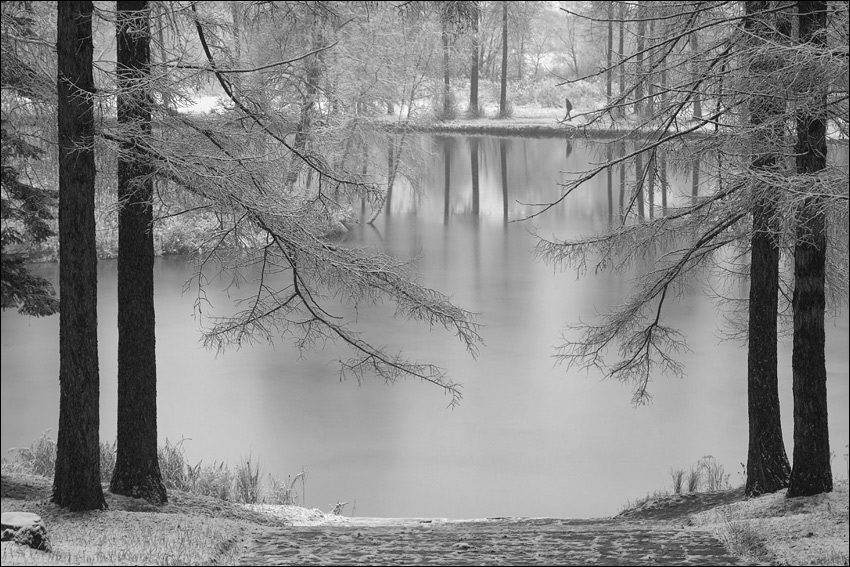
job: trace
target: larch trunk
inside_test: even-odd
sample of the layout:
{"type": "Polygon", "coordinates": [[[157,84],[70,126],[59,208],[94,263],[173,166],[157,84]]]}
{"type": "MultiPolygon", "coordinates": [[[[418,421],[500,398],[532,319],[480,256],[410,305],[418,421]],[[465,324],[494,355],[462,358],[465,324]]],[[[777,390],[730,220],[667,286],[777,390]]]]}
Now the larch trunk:
{"type": "Polygon", "coordinates": [[[58,84],[59,198],[60,278],[60,403],[56,461],[52,499],[57,505],[76,511],[106,508],[100,480],[99,433],[99,380],[97,334],[97,266],[94,211],[95,181],[93,98],[94,86],[92,70],[93,43],[92,36],[92,19],[93,5],[91,1],[58,2],[57,26],[58,84]]]}
{"type": "Polygon", "coordinates": [[[118,253],[118,406],[116,463],[110,485],[111,492],[161,504],[167,501],[166,491],[162,481],[157,452],[157,388],[154,295],[154,257],[152,201],[153,191],[152,171],[146,160],[134,150],[151,136],[151,99],[149,94],[150,34],[148,1],[117,1],[117,69],[118,81],[117,118],[123,134],[118,162],[119,234],[118,253]]]}
{"type": "MultiPolygon", "coordinates": [[[[832,491],[833,483],[831,470],[828,426],[824,320],[825,312],[825,275],[827,242],[826,229],[826,214],[822,200],[814,195],[806,198],[798,213],[798,223],[795,250],[795,283],[793,300],[794,330],[792,359],[794,406],[794,439],[793,466],[787,495],[791,497],[812,495],[832,491]]],[[[813,181],[818,172],[825,169],[827,152],[826,133],[826,91],[818,85],[813,87],[811,99],[798,110],[797,125],[796,166],[798,175],[810,175],[813,181]]],[[[827,2],[798,2],[799,27],[800,41],[822,48],[826,47],[827,2]]]]}

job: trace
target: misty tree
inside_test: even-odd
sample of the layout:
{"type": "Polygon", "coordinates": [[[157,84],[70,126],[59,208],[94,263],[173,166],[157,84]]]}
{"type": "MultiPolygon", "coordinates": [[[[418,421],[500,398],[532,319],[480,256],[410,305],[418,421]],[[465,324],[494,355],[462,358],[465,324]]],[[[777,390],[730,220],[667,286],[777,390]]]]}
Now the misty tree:
{"type": "MultiPolygon", "coordinates": [[[[847,130],[847,57],[847,6],[839,3],[817,10],[831,15],[816,35],[822,43],[808,40],[797,46],[790,43],[787,22],[798,23],[802,40],[805,18],[792,3],[688,2],[639,20],[654,19],[654,36],[649,43],[635,37],[635,51],[624,54],[619,64],[621,81],[637,70],[608,105],[585,116],[588,128],[616,128],[623,134],[611,143],[623,143],[627,137],[638,139],[633,151],[617,155],[565,185],[561,196],[534,214],[541,214],[565,200],[579,185],[607,169],[634,160],[637,171],[617,222],[605,233],[570,241],[541,237],[536,254],[557,266],[578,268],[579,272],[627,269],[639,263],[647,267],[635,279],[635,291],[628,301],[592,322],[583,322],[566,333],[557,357],[569,364],[596,369],[633,386],[635,404],[648,401],[650,381],[659,374],[683,375],[684,369],[676,357],[687,347],[683,336],[665,322],[665,307],[701,281],[713,278],[732,283],[747,279],[761,294],[757,301],[735,300],[733,288],[714,291],[730,307],[731,336],[751,339],[750,380],[751,441],[747,466],[749,494],[771,491],[788,485],[788,469],[779,424],[778,396],[762,394],[776,389],[774,320],[787,321],[792,310],[811,327],[805,334],[794,322],[795,345],[822,327],[823,319],[813,315],[818,305],[835,309],[847,303],[847,233],[848,220],[847,166],[825,162],[825,139],[821,132],[828,120],[836,129],[847,130]],[[690,198],[667,204],[662,214],[652,214],[657,157],[668,159],[671,167],[685,167],[697,155],[713,156],[702,162],[702,179],[709,179],[690,198]],[[801,258],[801,246],[815,258],[825,250],[824,291],[778,270],[780,252],[814,267],[801,270],[814,282],[820,260],[801,258]],[[642,112],[622,119],[618,110],[630,102],[642,112]],[[645,196],[650,196],[650,215],[641,214],[645,196]],[[800,294],[810,288],[813,294],[804,300],[800,294]],[[796,295],[793,308],[786,299],[796,295]],[[644,89],[648,80],[655,90],[644,89]]],[[[823,372],[815,371],[795,381],[795,403],[809,408],[808,423],[826,418],[823,372]]],[[[797,438],[795,425],[795,452],[823,458],[825,429],[797,438]]],[[[822,368],[823,347],[813,340],[795,356],[794,368],[822,368]]],[[[651,7],[642,1],[637,10],[651,7]]]]}
{"type": "Polygon", "coordinates": [[[471,117],[476,117],[480,115],[479,102],[479,95],[478,91],[479,85],[479,67],[480,55],[479,28],[480,10],[478,6],[478,2],[474,2],[476,11],[471,16],[471,25],[470,34],[472,39],[471,44],[470,87],[470,95],[467,113],[471,117]]]}

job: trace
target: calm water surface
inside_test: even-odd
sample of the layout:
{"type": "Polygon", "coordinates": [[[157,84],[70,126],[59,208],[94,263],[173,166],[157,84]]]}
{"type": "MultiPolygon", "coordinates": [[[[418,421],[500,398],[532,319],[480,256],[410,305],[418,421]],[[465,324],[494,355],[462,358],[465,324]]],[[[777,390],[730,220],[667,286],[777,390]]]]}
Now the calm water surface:
{"type": "MultiPolygon", "coordinates": [[[[658,376],[652,384],[653,404],[633,409],[630,387],[556,365],[551,356],[565,326],[623,300],[630,286],[620,274],[578,277],[573,272],[559,273],[530,258],[534,240],[528,223],[506,223],[535,210],[521,203],[542,202],[557,194],[556,182],[600,157],[577,141],[454,137],[423,140],[424,174],[395,186],[388,208],[372,227],[360,224],[346,242],[381,247],[397,255],[416,256],[423,283],[450,294],[457,303],[479,314],[485,343],[475,361],[451,335],[392,317],[390,304],[353,313],[368,339],[447,368],[452,378],[464,384],[461,406],[447,410],[448,397],[428,384],[407,380],[388,386],[379,381],[339,382],[333,361],[347,354],[336,346],[301,357],[285,341],[216,355],[201,348],[192,292],[182,292],[194,269],[184,258],[164,258],[157,261],[156,288],[160,439],[184,442],[191,462],[236,461],[248,457],[279,478],[307,468],[306,503],[327,511],[337,501],[353,502],[357,516],[427,516],[450,517],[521,516],[585,517],[615,514],[626,501],[671,485],[669,469],[689,467],[706,454],[715,456],[737,484],[747,448],[746,351],[740,344],[717,339],[721,317],[698,289],[669,308],[668,321],[683,330],[693,351],[682,358],[687,374],[683,380],[658,376]],[[473,155],[478,155],[478,184],[473,184],[473,155]],[[501,162],[502,145],[505,152],[505,183],[501,162]]],[[[58,318],[30,319],[5,310],[2,315],[2,449],[26,445],[58,422],[58,318]]],[[[611,194],[603,174],[534,224],[542,236],[573,237],[603,229],[619,208],[616,173],[611,194]]],[[[99,326],[102,438],[114,440],[116,404],[116,263],[104,260],[100,265],[99,326]]],[[[828,320],[829,415],[836,476],[847,476],[843,456],[848,442],[848,316],[828,320]]],[[[787,451],[792,453],[790,342],[781,347],[780,389],[787,451]]],[[[249,288],[219,292],[212,285],[208,291],[214,313],[230,313],[234,299],[251,293],[249,288]]],[[[690,172],[671,172],[670,204],[693,191],[690,172]]],[[[56,266],[39,267],[48,277],[59,278],[56,266]]]]}

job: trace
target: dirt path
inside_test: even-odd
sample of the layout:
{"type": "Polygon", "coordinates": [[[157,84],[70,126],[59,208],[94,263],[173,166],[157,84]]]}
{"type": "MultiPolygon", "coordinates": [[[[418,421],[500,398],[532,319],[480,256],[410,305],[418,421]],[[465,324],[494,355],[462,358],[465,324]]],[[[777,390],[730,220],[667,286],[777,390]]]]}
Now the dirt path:
{"type": "Polygon", "coordinates": [[[252,541],[242,558],[244,564],[274,565],[313,564],[364,564],[393,565],[417,563],[435,565],[550,565],[579,564],[618,565],[733,565],[739,563],[712,534],[673,522],[612,519],[577,520],[539,519],[498,519],[463,521],[361,518],[326,525],[260,529],[256,531],[252,541]]]}

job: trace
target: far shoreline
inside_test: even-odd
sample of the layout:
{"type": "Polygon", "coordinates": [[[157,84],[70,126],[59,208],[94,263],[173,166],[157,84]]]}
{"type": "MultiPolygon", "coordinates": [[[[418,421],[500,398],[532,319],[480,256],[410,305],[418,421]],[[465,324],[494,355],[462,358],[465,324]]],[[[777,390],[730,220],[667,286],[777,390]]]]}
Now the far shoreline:
{"type": "MultiPolygon", "coordinates": [[[[400,132],[417,132],[440,135],[511,137],[524,138],[577,139],[631,139],[646,138],[655,134],[656,130],[641,130],[638,122],[628,121],[621,122],[617,127],[606,128],[602,126],[589,127],[584,123],[566,123],[553,116],[532,115],[516,117],[500,118],[498,116],[474,118],[459,117],[451,120],[403,120],[390,118],[367,118],[365,122],[384,130],[400,132]]],[[[718,134],[711,125],[705,124],[697,130],[678,134],[683,138],[707,138],[718,134]]],[[[846,145],[850,142],[848,138],[828,137],[828,143],[846,145]]],[[[675,136],[676,132],[672,130],[664,136],[675,136]]]]}

